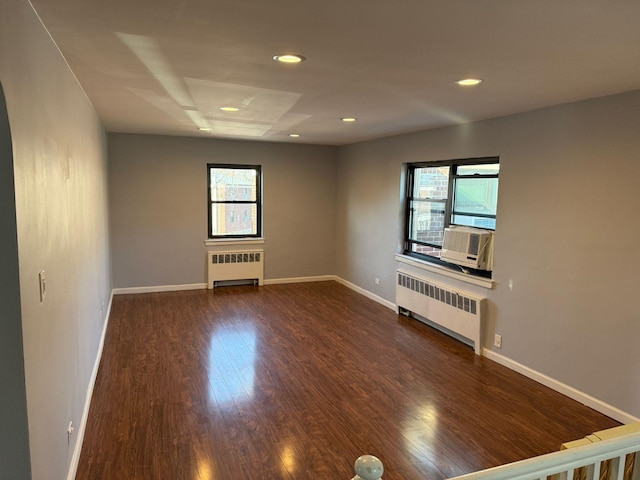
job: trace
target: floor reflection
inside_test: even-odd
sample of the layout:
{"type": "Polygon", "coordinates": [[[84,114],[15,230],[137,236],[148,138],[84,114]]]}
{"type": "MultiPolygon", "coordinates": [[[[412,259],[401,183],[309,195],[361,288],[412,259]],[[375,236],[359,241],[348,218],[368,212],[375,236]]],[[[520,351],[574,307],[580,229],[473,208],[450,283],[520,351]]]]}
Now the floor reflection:
{"type": "Polygon", "coordinates": [[[210,462],[207,459],[198,461],[197,470],[197,475],[193,480],[214,480],[213,470],[210,462]]]}
{"type": "Polygon", "coordinates": [[[426,404],[412,410],[406,419],[403,425],[403,434],[405,441],[405,448],[418,459],[425,460],[432,462],[436,459],[437,453],[435,449],[435,443],[438,433],[438,409],[432,404],[426,404]]]}
{"type": "Polygon", "coordinates": [[[280,454],[283,466],[284,474],[294,474],[296,470],[296,458],[295,451],[292,445],[285,445],[282,450],[280,454]]]}
{"type": "MultiPolygon", "coordinates": [[[[442,416],[456,414],[448,410],[442,413],[435,404],[427,403],[410,410],[403,423],[403,434],[405,442],[405,449],[421,462],[435,468],[441,472],[448,478],[464,474],[484,467],[478,457],[479,446],[475,443],[471,444],[471,438],[467,436],[464,427],[460,429],[460,424],[442,416]]],[[[469,425],[471,426],[474,419],[469,417],[469,425]]]]}
{"type": "Polygon", "coordinates": [[[222,405],[232,402],[248,400],[253,398],[255,378],[255,365],[257,346],[257,334],[254,326],[248,325],[241,327],[235,326],[220,326],[211,335],[208,360],[209,401],[222,405]]]}

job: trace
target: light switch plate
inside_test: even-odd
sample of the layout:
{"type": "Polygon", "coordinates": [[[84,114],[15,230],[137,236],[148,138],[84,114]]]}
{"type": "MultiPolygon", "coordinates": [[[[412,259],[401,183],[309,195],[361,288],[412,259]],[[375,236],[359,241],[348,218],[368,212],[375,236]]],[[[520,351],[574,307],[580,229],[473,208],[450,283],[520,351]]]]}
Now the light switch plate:
{"type": "Polygon", "coordinates": [[[46,282],[45,271],[43,270],[39,272],[40,297],[40,301],[43,302],[46,296],[46,282]]]}

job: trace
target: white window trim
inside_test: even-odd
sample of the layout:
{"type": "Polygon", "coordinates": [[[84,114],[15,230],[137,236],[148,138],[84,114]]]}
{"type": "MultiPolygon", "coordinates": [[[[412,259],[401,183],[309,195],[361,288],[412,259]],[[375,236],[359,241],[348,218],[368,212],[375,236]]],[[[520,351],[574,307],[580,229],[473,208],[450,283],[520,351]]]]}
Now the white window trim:
{"type": "Polygon", "coordinates": [[[474,276],[473,275],[455,271],[443,266],[413,257],[402,254],[396,254],[395,259],[399,262],[412,266],[416,268],[443,276],[451,278],[470,284],[482,287],[492,290],[495,283],[492,279],[474,276]]]}
{"type": "Polygon", "coordinates": [[[217,239],[209,239],[205,240],[205,246],[209,247],[220,246],[227,246],[231,245],[235,246],[248,245],[264,244],[266,240],[262,237],[258,238],[253,238],[217,239]]]}

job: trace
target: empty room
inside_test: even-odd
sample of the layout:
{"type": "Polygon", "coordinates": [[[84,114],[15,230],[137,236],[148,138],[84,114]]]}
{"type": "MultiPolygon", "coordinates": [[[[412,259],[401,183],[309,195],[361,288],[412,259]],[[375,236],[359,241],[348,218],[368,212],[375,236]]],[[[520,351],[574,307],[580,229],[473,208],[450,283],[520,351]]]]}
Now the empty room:
{"type": "Polygon", "coordinates": [[[492,468],[483,478],[638,478],[640,399],[640,326],[635,289],[640,283],[637,255],[640,161],[640,3],[625,0],[609,6],[594,0],[578,2],[333,2],[128,2],[5,0],[0,5],[0,382],[0,479],[353,479],[393,479],[452,478],[492,468]]]}

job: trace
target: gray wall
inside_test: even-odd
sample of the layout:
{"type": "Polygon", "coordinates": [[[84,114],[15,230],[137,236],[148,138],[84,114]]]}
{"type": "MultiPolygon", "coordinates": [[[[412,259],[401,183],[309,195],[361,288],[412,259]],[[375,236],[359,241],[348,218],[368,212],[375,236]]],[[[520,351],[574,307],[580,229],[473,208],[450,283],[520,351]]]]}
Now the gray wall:
{"type": "MultiPolygon", "coordinates": [[[[3,424],[1,438],[16,443],[13,449],[0,448],[0,455],[30,456],[32,479],[61,479],[66,477],[76,444],[76,434],[67,445],[67,426],[72,420],[76,428],[80,425],[111,290],[109,260],[106,172],[106,138],[95,112],[59,52],[28,3],[22,0],[7,0],[0,3],[0,81],[4,87],[12,136],[15,192],[15,225],[13,229],[18,241],[19,292],[12,284],[13,300],[20,299],[24,357],[24,375],[19,375],[22,365],[15,355],[5,367],[23,378],[24,386],[18,380],[1,388],[10,388],[16,398],[20,398],[20,389],[26,389],[26,403],[30,452],[23,446],[23,435],[9,438],[3,424]],[[44,302],[40,303],[38,273],[46,270],[48,294],[44,302]]],[[[18,342],[15,307],[7,318],[3,300],[2,325],[12,322],[12,339],[18,342]]],[[[3,211],[0,229],[11,228],[8,214],[3,211]]],[[[2,395],[0,410],[17,409],[2,395]]],[[[3,183],[8,183],[10,172],[3,157],[3,183]]],[[[31,478],[26,470],[10,477],[18,479],[31,478]]]]}
{"type": "MultiPolygon", "coordinates": [[[[403,163],[408,162],[499,155],[501,166],[495,251],[494,286],[493,291],[449,281],[459,288],[486,295],[490,300],[490,314],[484,345],[492,347],[494,332],[503,335],[503,348],[498,353],[635,416],[640,416],[640,351],[640,316],[634,291],[640,286],[640,258],[637,254],[639,236],[640,179],[640,91],[549,108],[517,115],[368,142],[340,148],[338,170],[337,275],[393,302],[395,260],[402,226],[400,201],[403,163]],[[380,286],[373,285],[375,275],[383,279],[380,286]]],[[[426,274],[438,281],[437,274],[426,274]]]]}
{"type": "Polygon", "coordinates": [[[262,164],[264,209],[263,232],[265,240],[265,279],[332,275],[335,270],[335,189],[336,149],[332,147],[145,135],[109,134],[109,171],[111,234],[114,286],[119,288],[195,284],[205,283],[207,224],[207,163],[262,164]]]}

